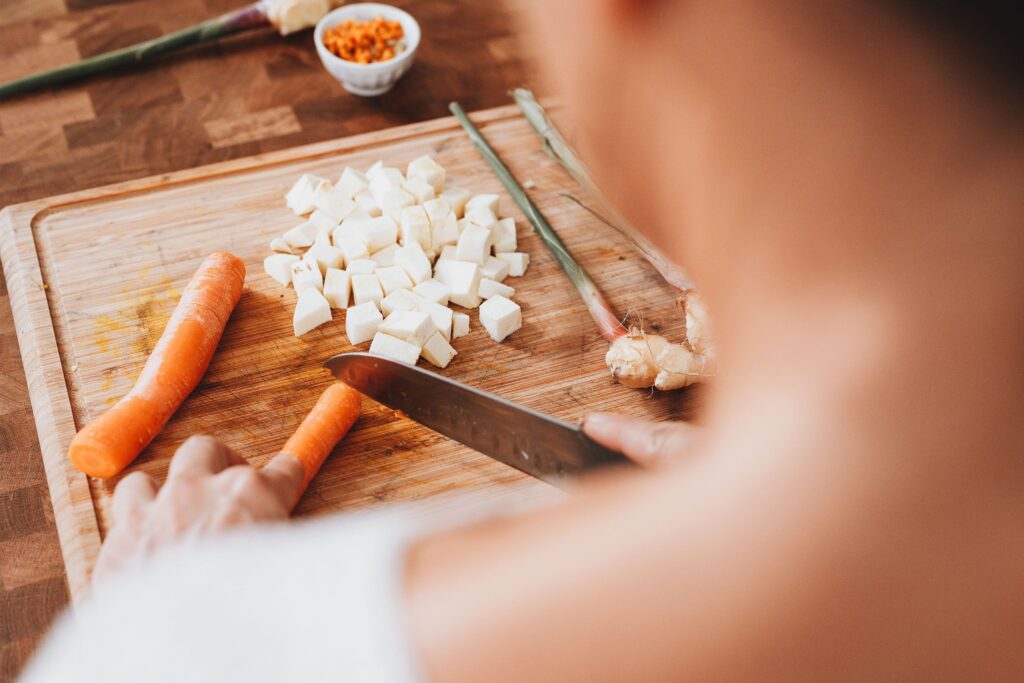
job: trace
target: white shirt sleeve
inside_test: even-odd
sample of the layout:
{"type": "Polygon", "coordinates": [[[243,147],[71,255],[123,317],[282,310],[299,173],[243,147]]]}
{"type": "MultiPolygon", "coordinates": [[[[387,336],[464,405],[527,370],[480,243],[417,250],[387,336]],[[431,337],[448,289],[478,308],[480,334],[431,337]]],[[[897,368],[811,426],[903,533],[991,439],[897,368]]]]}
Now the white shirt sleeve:
{"type": "Polygon", "coordinates": [[[137,571],[121,574],[98,586],[74,612],[65,613],[22,678],[31,683],[58,681],[245,681],[249,683],[293,681],[324,681],[404,683],[421,680],[407,631],[402,602],[402,577],[405,549],[423,525],[419,519],[395,511],[347,516],[335,516],[304,523],[258,527],[170,549],[137,571]]]}

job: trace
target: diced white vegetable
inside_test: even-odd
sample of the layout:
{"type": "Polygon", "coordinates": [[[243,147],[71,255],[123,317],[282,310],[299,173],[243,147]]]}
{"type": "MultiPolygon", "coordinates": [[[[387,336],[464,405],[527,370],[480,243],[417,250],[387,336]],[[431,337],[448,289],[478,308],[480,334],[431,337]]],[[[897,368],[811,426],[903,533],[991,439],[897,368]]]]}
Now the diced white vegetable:
{"type": "Polygon", "coordinates": [[[384,167],[384,163],[383,160],[378,160],[371,165],[368,169],[365,174],[368,178],[372,178],[380,169],[384,167]]]}
{"type": "Polygon", "coordinates": [[[440,254],[437,261],[446,260],[457,260],[457,249],[455,245],[445,245],[442,249],[440,254]]]}
{"type": "Polygon", "coordinates": [[[420,354],[421,348],[414,345],[379,331],[373,338],[369,351],[372,354],[411,364],[415,364],[420,354]]]}
{"type": "Polygon", "coordinates": [[[514,253],[498,253],[496,257],[509,263],[509,276],[514,277],[519,277],[525,274],[529,264],[529,254],[521,252],[514,253]]]}
{"type": "Polygon", "coordinates": [[[369,190],[383,210],[384,204],[384,195],[390,191],[400,190],[406,179],[398,169],[390,167],[381,167],[374,175],[366,174],[370,181],[369,190]]]}
{"type": "Polygon", "coordinates": [[[481,268],[481,274],[483,278],[487,278],[501,283],[509,275],[509,263],[502,259],[491,256],[486,259],[484,264],[481,268]]]}
{"type": "Polygon", "coordinates": [[[423,250],[431,249],[431,226],[425,210],[420,206],[407,206],[401,210],[400,225],[401,244],[405,246],[413,243],[419,243],[423,250]]]}
{"type": "Polygon", "coordinates": [[[387,315],[400,310],[416,310],[419,297],[408,290],[396,290],[384,297],[381,302],[381,310],[387,315]]]}
{"type": "Polygon", "coordinates": [[[386,267],[393,266],[396,252],[398,248],[398,244],[391,244],[384,248],[371,254],[371,259],[375,261],[379,267],[386,267]]]}
{"type": "Polygon", "coordinates": [[[432,225],[442,220],[451,212],[451,208],[447,201],[440,199],[431,199],[422,203],[422,205],[432,225]]]}
{"type": "Polygon", "coordinates": [[[457,225],[458,231],[460,235],[464,232],[466,228],[470,223],[467,218],[462,218],[457,221],[457,225]]]}
{"type": "Polygon", "coordinates": [[[457,220],[454,213],[450,211],[444,218],[431,223],[431,241],[434,249],[439,249],[446,245],[452,245],[456,244],[460,235],[457,220]]]}
{"type": "Polygon", "coordinates": [[[398,233],[398,227],[393,219],[389,216],[380,216],[375,218],[371,218],[368,223],[360,223],[359,226],[363,231],[363,237],[370,251],[377,251],[393,244],[397,241],[398,233]]]}
{"type": "Polygon", "coordinates": [[[359,193],[369,188],[369,179],[363,174],[349,167],[345,167],[334,189],[345,198],[352,198],[359,193]]]}
{"type": "Polygon", "coordinates": [[[517,240],[515,220],[510,217],[499,220],[496,225],[491,226],[495,237],[493,246],[496,253],[511,253],[516,251],[518,245],[517,240]]]}
{"type": "Polygon", "coordinates": [[[379,265],[371,259],[356,259],[346,264],[346,269],[350,275],[361,274],[373,274],[379,265]]]}
{"type": "Polygon", "coordinates": [[[350,296],[350,275],[345,271],[334,268],[329,268],[326,273],[324,279],[323,293],[332,308],[341,309],[347,309],[350,296]]]}
{"type": "Polygon", "coordinates": [[[317,210],[331,217],[338,223],[354,211],[358,207],[351,198],[343,196],[327,183],[322,183],[315,192],[313,202],[317,210]]]}
{"type": "Polygon", "coordinates": [[[451,291],[449,287],[443,283],[434,279],[430,279],[416,285],[413,289],[413,291],[428,300],[443,305],[447,305],[451,291]]]}
{"type": "Polygon", "coordinates": [[[479,291],[480,274],[479,267],[474,263],[454,260],[439,261],[436,275],[438,279],[452,290],[449,298],[449,302],[468,308],[472,308],[480,305],[479,291]]]}
{"type": "Polygon", "coordinates": [[[485,206],[471,208],[467,208],[465,216],[469,224],[473,224],[484,227],[490,227],[498,221],[495,213],[485,206]]]}
{"type": "Polygon", "coordinates": [[[296,337],[301,336],[332,319],[330,304],[319,290],[310,287],[301,293],[297,301],[293,317],[293,330],[296,337]]]}
{"type": "Polygon", "coordinates": [[[415,203],[414,197],[400,188],[387,189],[378,201],[383,215],[390,216],[396,223],[400,222],[401,212],[402,209],[415,203]]]}
{"type": "Polygon", "coordinates": [[[310,247],[313,243],[319,231],[316,225],[309,221],[304,221],[286,232],[282,238],[290,247],[297,249],[304,249],[310,247]]]}
{"type": "Polygon", "coordinates": [[[435,193],[440,193],[444,190],[445,178],[445,169],[429,156],[423,156],[410,162],[408,165],[406,174],[408,178],[420,180],[432,186],[435,193]]]}
{"type": "Polygon", "coordinates": [[[508,298],[514,296],[515,292],[514,288],[505,285],[496,281],[485,278],[481,278],[479,289],[479,295],[486,300],[499,295],[508,298]]]}
{"type": "Polygon", "coordinates": [[[484,302],[480,307],[480,321],[492,339],[498,343],[520,328],[522,323],[521,310],[517,304],[502,295],[496,295],[484,302]]]}
{"type": "Polygon", "coordinates": [[[327,231],[328,233],[332,232],[339,225],[340,221],[333,216],[319,208],[310,213],[309,221],[314,224],[319,232],[327,231]]]}
{"type": "Polygon", "coordinates": [[[303,174],[285,196],[287,206],[297,215],[303,215],[309,213],[314,209],[313,200],[313,196],[319,184],[330,182],[325,179],[309,174],[303,174]]]}
{"type": "Polygon", "coordinates": [[[480,194],[474,196],[467,201],[466,208],[466,213],[478,208],[486,208],[495,216],[499,215],[499,207],[500,199],[498,195],[494,194],[480,194]]]}
{"type": "Polygon", "coordinates": [[[423,346],[426,342],[436,331],[433,321],[428,314],[417,310],[399,310],[390,314],[378,326],[378,331],[406,341],[419,347],[423,346]]]}
{"type": "Polygon", "coordinates": [[[470,319],[469,315],[463,313],[455,312],[453,315],[453,320],[452,339],[454,340],[467,335],[470,330],[470,319]]]}
{"type": "Polygon", "coordinates": [[[358,259],[364,259],[369,257],[369,253],[365,244],[361,238],[352,235],[344,234],[339,235],[335,234],[334,244],[343,254],[345,263],[347,264],[358,259]]]}
{"type": "Polygon", "coordinates": [[[377,326],[384,319],[374,302],[367,302],[349,308],[346,313],[345,326],[347,336],[351,345],[357,345],[371,340],[377,332],[377,326]]]}
{"type": "Polygon", "coordinates": [[[356,237],[365,243],[366,237],[371,231],[370,224],[374,218],[360,209],[358,209],[342,221],[332,232],[332,238],[337,246],[337,242],[342,235],[347,235],[352,237],[356,237]]]}
{"type": "Polygon", "coordinates": [[[440,193],[439,197],[448,203],[458,218],[463,218],[467,204],[471,194],[468,190],[456,187],[451,187],[440,193]]]}
{"type": "Polygon", "coordinates": [[[335,247],[331,246],[329,238],[316,241],[313,246],[309,249],[303,257],[304,260],[314,263],[319,267],[321,273],[325,273],[328,268],[339,268],[343,265],[344,256],[342,250],[335,247]]]}
{"type": "Polygon", "coordinates": [[[292,275],[291,266],[300,260],[298,256],[290,254],[281,254],[279,253],[268,256],[264,259],[264,269],[267,274],[283,286],[290,285],[292,275]]]}
{"type": "Polygon", "coordinates": [[[382,213],[380,206],[368,189],[366,189],[356,194],[353,198],[358,207],[372,217],[380,216],[382,213]]]}
{"type": "Polygon", "coordinates": [[[375,274],[354,274],[350,276],[354,304],[360,304],[368,302],[372,302],[376,305],[380,303],[384,295],[380,285],[380,281],[375,274]]]}
{"type": "Polygon", "coordinates": [[[399,267],[395,266],[389,267],[377,267],[376,274],[380,282],[384,294],[387,295],[395,291],[400,290],[408,289],[412,287],[412,283],[405,271],[399,267]]]}
{"type": "Polygon", "coordinates": [[[270,248],[273,252],[288,254],[294,254],[292,247],[282,238],[273,238],[270,242],[270,248]]]}
{"type": "Polygon", "coordinates": [[[432,268],[419,243],[413,242],[398,249],[395,256],[395,264],[403,269],[415,285],[431,278],[432,268]]]}
{"type": "Polygon", "coordinates": [[[443,335],[446,339],[450,339],[452,330],[453,320],[453,311],[446,306],[421,298],[416,301],[416,310],[428,315],[437,331],[443,335]]]}
{"type": "Polygon", "coordinates": [[[490,254],[493,243],[493,234],[489,228],[473,224],[470,224],[458,239],[456,256],[458,260],[477,263],[483,265],[490,254]]]}
{"type": "Polygon", "coordinates": [[[435,191],[432,185],[418,178],[407,179],[402,187],[405,191],[412,195],[418,203],[423,203],[435,198],[435,191]]]}
{"type": "Polygon", "coordinates": [[[308,289],[314,289],[321,292],[323,288],[323,276],[317,264],[304,260],[300,260],[291,264],[292,283],[297,294],[301,294],[308,289]]]}
{"type": "Polygon", "coordinates": [[[445,368],[458,353],[440,333],[434,333],[428,341],[423,346],[421,350],[422,357],[432,364],[440,368],[445,368]]]}

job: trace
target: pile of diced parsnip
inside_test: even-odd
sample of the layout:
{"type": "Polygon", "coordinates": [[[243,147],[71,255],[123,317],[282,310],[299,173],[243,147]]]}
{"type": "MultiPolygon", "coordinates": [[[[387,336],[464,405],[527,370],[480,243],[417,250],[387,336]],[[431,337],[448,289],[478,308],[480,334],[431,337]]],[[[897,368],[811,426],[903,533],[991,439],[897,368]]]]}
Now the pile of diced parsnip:
{"type": "Polygon", "coordinates": [[[450,308],[453,304],[464,309],[479,308],[479,320],[492,339],[499,342],[521,327],[521,308],[510,299],[516,291],[502,282],[509,276],[523,276],[529,264],[529,254],[518,252],[515,219],[499,217],[499,196],[491,194],[472,195],[465,188],[445,187],[446,171],[427,155],[409,163],[405,174],[378,161],[364,174],[346,166],[336,184],[314,175],[302,175],[285,197],[288,207],[307,219],[270,243],[274,253],[263,261],[267,274],[285,286],[292,283],[297,295],[293,323],[295,336],[301,336],[332,319],[332,309],[346,309],[345,330],[351,345],[371,341],[369,352],[414,365],[420,356],[438,367],[445,368],[457,353],[450,342],[470,332],[470,315],[450,308]]]}

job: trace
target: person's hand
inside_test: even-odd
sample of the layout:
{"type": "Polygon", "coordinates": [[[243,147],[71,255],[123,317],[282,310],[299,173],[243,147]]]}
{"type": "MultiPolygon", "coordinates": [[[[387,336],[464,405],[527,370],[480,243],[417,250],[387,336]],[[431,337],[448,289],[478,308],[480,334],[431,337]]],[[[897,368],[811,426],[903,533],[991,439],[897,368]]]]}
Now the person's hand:
{"type": "Polygon", "coordinates": [[[101,549],[94,573],[94,579],[101,579],[119,570],[136,564],[162,547],[181,540],[214,533],[243,524],[281,520],[287,518],[300,492],[304,471],[298,460],[289,454],[278,455],[262,469],[252,467],[238,454],[216,439],[208,436],[192,436],[180,446],[172,459],[165,484],[161,488],[153,478],[142,472],[131,473],[117,485],[111,504],[112,527],[101,549]]]}
{"type": "Polygon", "coordinates": [[[621,453],[642,466],[654,467],[678,460],[690,452],[700,433],[700,429],[690,424],[681,422],[656,422],[609,413],[596,413],[585,417],[582,430],[591,438],[610,449],[621,453]]]}

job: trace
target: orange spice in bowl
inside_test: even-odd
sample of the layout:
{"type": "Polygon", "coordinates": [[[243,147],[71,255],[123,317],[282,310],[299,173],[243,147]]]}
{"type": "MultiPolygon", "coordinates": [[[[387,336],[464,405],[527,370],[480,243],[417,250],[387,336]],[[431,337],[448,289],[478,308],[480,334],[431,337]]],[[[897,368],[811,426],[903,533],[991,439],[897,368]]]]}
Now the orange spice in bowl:
{"type": "Polygon", "coordinates": [[[323,32],[323,45],[334,55],[344,60],[362,64],[367,64],[387,61],[394,58],[401,49],[404,32],[401,22],[386,20],[380,16],[366,21],[351,20],[345,21],[323,32]]]}

